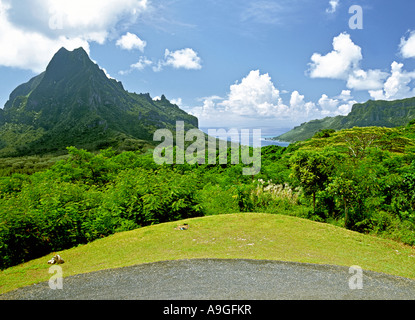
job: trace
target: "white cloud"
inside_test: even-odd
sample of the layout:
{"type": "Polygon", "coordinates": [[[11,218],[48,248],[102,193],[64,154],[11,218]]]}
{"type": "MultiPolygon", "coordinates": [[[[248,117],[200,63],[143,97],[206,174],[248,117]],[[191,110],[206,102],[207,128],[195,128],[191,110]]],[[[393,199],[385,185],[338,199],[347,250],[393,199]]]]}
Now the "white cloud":
{"type": "Polygon", "coordinates": [[[224,109],[217,105],[216,100],[224,100],[220,97],[216,96],[212,96],[210,97],[206,97],[202,99],[203,105],[192,108],[187,112],[197,117],[201,122],[202,120],[201,126],[207,125],[214,126],[218,125],[218,127],[222,125],[221,119],[223,120],[224,109]]]}
{"type": "Polygon", "coordinates": [[[376,90],[370,90],[369,93],[371,97],[377,100],[387,100],[402,99],[412,97],[415,95],[415,90],[408,85],[415,79],[415,72],[408,72],[403,69],[404,64],[394,61],[391,65],[391,74],[384,84],[382,89],[376,90]]]}
{"type": "Polygon", "coordinates": [[[340,99],[344,101],[348,101],[352,99],[353,97],[351,95],[351,91],[349,90],[342,90],[341,94],[337,97],[340,99]]]}
{"type": "Polygon", "coordinates": [[[284,102],[281,96],[281,92],[272,81],[268,73],[262,74],[257,70],[251,70],[248,75],[241,80],[230,86],[229,92],[225,98],[214,96],[205,98],[201,98],[202,104],[196,107],[182,107],[187,111],[199,118],[200,127],[227,127],[231,126],[250,127],[259,123],[261,127],[272,126],[282,126],[289,127],[303,122],[328,116],[346,115],[351,112],[352,106],[358,102],[353,98],[351,90],[342,90],[340,94],[331,98],[326,94],[322,94],[317,103],[306,100],[305,96],[296,90],[291,92],[288,103],[284,102]]]}
{"type": "Polygon", "coordinates": [[[176,69],[182,68],[187,69],[192,69],[196,70],[202,68],[201,59],[198,55],[193,49],[189,48],[179,50],[171,52],[167,48],[165,51],[165,60],[163,64],[167,66],[171,66],[176,69]]]}
{"type": "Polygon", "coordinates": [[[347,79],[351,71],[357,68],[362,58],[361,48],[353,43],[348,33],[342,33],[333,39],[333,51],[325,55],[324,56],[318,53],[314,53],[311,58],[309,74],[311,78],[327,78],[348,80],[347,79]]]}
{"type": "Polygon", "coordinates": [[[259,70],[252,70],[240,83],[236,83],[230,87],[230,92],[227,99],[220,104],[225,107],[225,110],[243,116],[267,116],[280,114],[284,112],[288,107],[282,104],[278,89],[276,89],[268,74],[260,74],[259,70]]]}
{"type": "Polygon", "coordinates": [[[292,92],[290,100],[290,106],[295,109],[301,109],[303,108],[305,104],[304,99],[304,95],[299,95],[301,94],[297,91],[293,91],[295,92],[292,92]]]}
{"type": "Polygon", "coordinates": [[[154,63],[146,57],[145,56],[141,56],[138,62],[130,65],[130,68],[127,70],[117,72],[121,75],[125,75],[130,74],[133,70],[137,70],[141,71],[145,69],[148,66],[150,66],[154,63]]]}
{"type": "Polygon", "coordinates": [[[128,50],[139,49],[142,53],[147,44],[146,41],[141,40],[138,36],[129,32],[128,32],[120,38],[115,44],[123,49],[128,50]]]}
{"type": "Polygon", "coordinates": [[[343,90],[340,95],[336,97],[330,98],[325,94],[322,95],[317,104],[321,107],[320,112],[322,116],[328,116],[347,115],[351,110],[353,105],[357,103],[353,98],[349,90],[343,90]]]}
{"type": "Polygon", "coordinates": [[[37,23],[33,24],[39,31],[46,32],[45,27],[49,29],[53,29],[55,33],[67,35],[80,34],[89,39],[100,43],[105,40],[106,36],[113,30],[121,20],[126,21],[134,22],[140,13],[144,12],[148,7],[147,0],[90,0],[86,1],[82,0],[73,0],[69,1],[61,0],[21,0],[24,4],[28,12],[22,12],[24,7],[17,7],[19,14],[29,15],[28,18],[37,23]],[[35,12],[44,13],[33,17],[35,12]],[[55,28],[52,26],[55,22],[55,28]]]}
{"type": "Polygon", "coordinates": [[[339,5],[339,0],[330,0],[329,3],[329,5],[330,7],[326,9],[326,13],[330,13],[331,14],[336,12],[337,8],[339,5]]]}
{"type": "Polygon", "coordinates": [[[329,98],[326,94],[323,94],[320,99],[319,98],[318,104],[321,108],[324,115],[327,115],[331,114],[336,111],[339,104],[339,101],[336,99],[329,98]]]}
{"type": "Polygon", "coordinates": [[[316,107],[315,103],[311,102],[305,102],[304,97],[305,99],[305,96],[300,94],[298,91],[293,91],[291,95],[290,102],[290,107],[292,111],[293,112],[297,112],[307,116],[309,116],[315,112],[316,111],[316,107]]]}
{"type": "Polygon", "coordinates": [[[140,70],[140,71],[144,69],[148,66],[151,66],[153,62],[147,58],[142,56],[143,57],[140,57],[138,62],[134,64],[131,65],[131,68],[135,69],[140,70]]]}
{"type": "Polygon", "coordinates": [[[341,105],[339,105],[337,111],[339,116],[340,115],[346,116],[351,112],[353,105],[357,103],[357,101],[350,101],[352,102],[345,103],[341,105]]]}
{"type": "Polygon", "coordinates": [[[138,70],[142,71],[147,67],[152,67],[154,72],[158,72],[162,71],[164,66],[170,66],[176,69],[183,68],[189,70],[197,70],[202,68],[201,60],[193,49],[187,48],[186,49],[178,50],[171,53],[167,48],[165,51],[165,57],[163,60],[159,60],[157,63],[151,60],[144,56],[140,57],[138,62],[134,64],[130,65],[130,69],[125,71],[120,71],[119,74],[124,75],[131,73],[134,70],[138,70]]]}
{"type": "Polygon", "coordinates": [[[377,90],[382,88],[384,80],[388,77],[388,73],[384,72],[380,70],[371,70],[365,71],[361,69],[357,69],[350,73],[347,82],[347,87],[351,89],[362,90],[377,90]]]}
{"type": "Polygon", "coordinates": [[[177,98],[175,99],[171,99],[170,101],[171,103],[176,105],[180,107],[183,107],[183,103],[182,98],[177,98]]]}
{"type": "Polygon", "coordinates": [[[333,50],[326,55],[322,55],[318,53],[314,53],[311,58],[309,73],[310,78],[323,78],[343,80],[347,82],[346,85],[348,89],[367,91],[372,91],[374,92],[382,89],[384,85],[384,81],[388,78],[389,74],[378,69],[374,69],[364,70],[360,68],[360,63],[363,58],[360,47],[353,43],[349,34],[343,33],[333,39],[333,50]]]}
{"type": "Polygon", "coordinates": [[[415,58],[415,31],[412,31],[407,39],[404,37],[401,38],[400,47],[399,45],[401,54],[404,58],[415,58]]]}
{"type": "Polygon", "coordinates": [[[280,91],[275,86],[269,74],[262,74],[257,70],[252,70],[249,74],[240,81],[230,86],[230,90],[225,99],[217,96],[208,97],[201,100],[203,105],[192,108],[185,108],[192,114],[198,117],[202,127],[217,127],[226,126],[230,123],[234,125],[247,126],[260,122],[263,126],[270,125],[284,125],[288,126],[310,120],[327,116],[345,115],[349,113],[352,107],[356,102],[353,98],[350,90],[343,90],[340,95],[333,97],[323,94],[317,104],[310,101],[306,101],[305,96],[296,90],[291,93],[288,105],[284,102],[280,95],[280,91]]]}
{"type": "Polygon", "coordinates": [[[228,127],[229,125],[252,126],[253,122],[259,120],[262,124],[269,122],[275,125],[275,121],[282,120],[290,118],[290,107],[282,103],[279,90],[273,84],[268,74],[260,74],[259,70],[252,70],[249,74],[240,81],[230,86],[229,92],[225,98],[217,96],[213,96],[201,99],[203,105],[192,108],[189,108],[189,112],[199,118],[201,127],[228,127]]]}
{"type": "Polygon", "coordinates": [[[5,0],[0,0],[0,65],[25,69],[29,69],[35,72],[43,71],[53,55],[61,47],[65,47],[69,50],[82,46],[89,53],[89,42],[96,42],[102,44],[110,37],[111,33],[115,33],[119,22],[134,21],[141,12],[147,8],[147,0],[90,0],[86,1],[76,0],[69,1],[59,0],[21,0],[17,1],[5,0]]]}

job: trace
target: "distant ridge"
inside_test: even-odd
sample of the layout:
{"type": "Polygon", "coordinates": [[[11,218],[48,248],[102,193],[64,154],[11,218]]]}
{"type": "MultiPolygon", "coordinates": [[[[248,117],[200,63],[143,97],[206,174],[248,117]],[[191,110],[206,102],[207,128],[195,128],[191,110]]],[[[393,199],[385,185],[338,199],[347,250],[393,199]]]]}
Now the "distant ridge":
{"type": "Polygon", "coordinates": [[[356,127],[365,127],[374,126],[391,128],[405,125],[410,121],[415,119],[415,97],[401,100],[389,101],[384,101],[380,100],[376,101],[370,100],[364,103],[354,105],[351,112],[346,116],[327,117],[323,119],[309,121],[298,126],[288,132],[272,139],[275,140],[290,142],[302,141],[312,138],[314,134],[321,130],[328,129],[341,130],[356,127]]]}
{"type": "Polygon", "coordinates": [[[176,121],[183,120],[187,128],[198,128],[198,119],[182,110],[178,106],[171,103],[163,95],[161,100],[153,101],[149,94],[138,94],[127,92],[121,82],[108,78],[102,69],[91,60],[82,47],[71,51],[61,48],[54,56],[44,72],[16,88],[11,94],[3,109],[0,109],[0,157],[63,152],[68,145],[94,150],[111,146],[123,149],[137,149],[151,143],[154,131],[160,128],[174,129],[176,121]]]}

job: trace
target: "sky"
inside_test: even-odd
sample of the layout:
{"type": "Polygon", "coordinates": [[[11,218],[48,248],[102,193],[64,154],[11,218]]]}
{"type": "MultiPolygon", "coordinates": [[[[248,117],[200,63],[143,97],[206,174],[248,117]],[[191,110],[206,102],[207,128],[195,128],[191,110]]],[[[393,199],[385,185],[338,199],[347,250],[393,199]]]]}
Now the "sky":
{"type": "Polygon", "coordinates": [[[155,100],[164,95],[184,110],[198,117],[200,127],[221,128],[260,128],[271,131],[288,130],[306,121],[332,116],[349,114],[353,104],[373,100],[394,100],[415,96],[415,1],[403,0],[259,0],[162,0],[0,0],[0,106],[4,105],[13,89],[43,71],[54,54],[62,47],[72,50],[82,46],[107,75],[122,82],[127,91],[139,93],[149,93],[155,100]]]}

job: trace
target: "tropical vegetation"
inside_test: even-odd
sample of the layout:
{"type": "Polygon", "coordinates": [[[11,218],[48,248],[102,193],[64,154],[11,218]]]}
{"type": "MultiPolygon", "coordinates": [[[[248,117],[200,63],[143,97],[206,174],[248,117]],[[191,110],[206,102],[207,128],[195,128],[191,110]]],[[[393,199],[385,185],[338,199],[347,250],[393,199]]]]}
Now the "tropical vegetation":
{"type": "Polygon", "coordinates": [[[151,150],[117,152],[110,148],[95,153],[73,147],[68,148],[69,155],[55,161],[49,158],[49,166],[35,170],[34,166],[24,173],[25,163],[34,159],[30,157],[14,159],[22,164],[16,172],[6,171],[0,179],[0,265],[2,269],[42,256],[50,252],[66,249],[117,233],[160,223],[195,217],[242,212],[259,212],[291,215],[332,224],[363,233],[386,237],[411,246],[415,246],[415,124],[411,123],[406,126],[394,128],[377,127],[357,128],[338,131],[331,130],[317,134],[311,139],[284,147],[274,145],[261,148],[262,162],[260,174],[253,176],[242,176],[243,164],[231,164],[229,148],[228,164],[191,164],[156,165],[151,150]]]}

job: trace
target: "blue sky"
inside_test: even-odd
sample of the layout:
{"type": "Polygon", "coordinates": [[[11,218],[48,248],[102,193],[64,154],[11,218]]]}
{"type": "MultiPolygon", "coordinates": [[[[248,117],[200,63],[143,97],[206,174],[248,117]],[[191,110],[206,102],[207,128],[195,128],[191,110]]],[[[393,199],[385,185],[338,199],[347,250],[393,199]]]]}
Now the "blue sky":
{"type": "Polygon", "coordinates": [[[260,1],[244,0],[169,0],[165,1],[155,0],[0,0],[0,105],[4,105],[14,88],[44,70],[49,60],[60,47],[64,46],[70,50],[83,46],[94,60],[112,77],[122,82],[129,92],[150,93],[155,99],[163,94],[182,108],[198,117],[202,127],[290,128],[308,120],[349,113],[354,103],[375,99],[392,100],[415,96],[415,2],[406,0],[389,1],[385,0],[264,0],[260,1]],[[362,29],[350,29],[349,21],[357,12],[348,13],[351,5],[358,5],[362,10],[362,29]]]}

